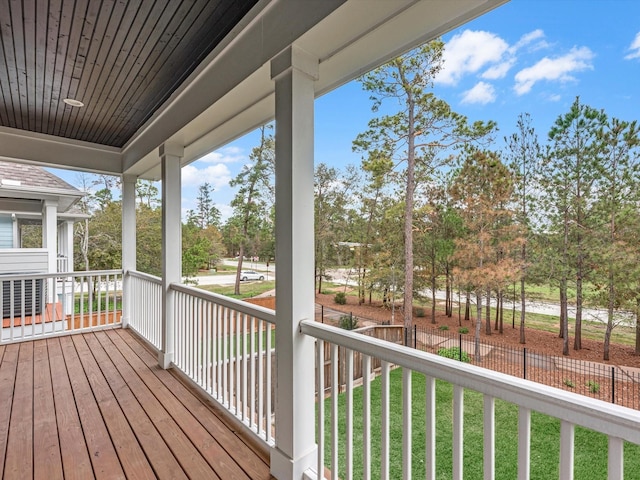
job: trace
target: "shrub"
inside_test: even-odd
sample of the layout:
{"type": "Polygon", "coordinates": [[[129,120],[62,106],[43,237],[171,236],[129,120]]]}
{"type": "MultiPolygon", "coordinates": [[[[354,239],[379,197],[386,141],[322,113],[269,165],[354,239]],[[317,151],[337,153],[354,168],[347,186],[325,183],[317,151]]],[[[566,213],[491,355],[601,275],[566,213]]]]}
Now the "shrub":
{"type": "Polygon", "coordinates": [[[337,292],[334,298],[334,302],[337,304],[344,305],[346,304],[346,294],[343,292],[337,292]]]}
{"type": "Polygon", "coordinates": [[[458,360],[464,363],[470,363],[471,359],[467,353],[463,351],[461,351],[459,347],[450,347],[448,348],[440,348],[437,352],[438,355],[447,358],[458,360]]]}
{"type": "Polygon", "coordinates": [[[586,384],[589,389],[590,392],[594,394],[598,393],[600,389],[600,384],[594,381],[590,380],[586,384]]]}
{"type": "Polygon", "coordinates": [[[563,384],[570,388],[574,388],[575,387],[575,383],[570,379],[564,379],[563,384]]]}
{"type": "Polygon", "coordinates": [[[425,316],[425,312],[424,308],[420,307],[416,308],[416,316],[421,318],[425,316]]]}
{"type": "Polygon", "coordinates": [[[447,325],[441,325],[437,328],[442,331],[446,331],[450,329],[449,328],[447,325]]]}
{"type": "Polygon", "coordinates": [[[463,334],[467,334],[469,331],[470,330],[466,327],[461,327],[458,329],[458,333],[463,334]]]}
{"type": "Polygon", "coordinates": [[[358,325],[358,321],[357,317],[350,315],[342,315],[339,320],[339,327],[346,330],[351,330],[356,329],[358,325]]]}

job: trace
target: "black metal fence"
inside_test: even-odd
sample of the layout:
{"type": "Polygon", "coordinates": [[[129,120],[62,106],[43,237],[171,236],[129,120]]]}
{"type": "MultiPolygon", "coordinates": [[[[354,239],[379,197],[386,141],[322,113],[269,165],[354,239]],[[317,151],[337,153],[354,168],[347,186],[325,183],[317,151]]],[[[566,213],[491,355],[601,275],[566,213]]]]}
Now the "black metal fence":
{"type": "MultiPolygon", "coordinates": [[[[575,359],[569,357],[548,355],[523,347],[513,347],[483,338],[477,343],[473,334],[465,334],[415,325],[412,332],[398,325],[381,328],[368,328],[362,333],[373,336],[383,335],[385,339],[411,346],[418,349],[436,354],[442,354],[492,370],[581,394],[634,409],[640,410],[640,368],[612,365],[575,359]]],[[[316,312],[318,321],[339,324],[340,316],[351,315],[320,307],[316,312]]],[[[361,319],[362,324],[367,322],[361,319]]]]}
{"type": "Polygon", "coordinates": [[[406,345],[408,339],[412,339],[414,348],[438,354],[445,354],[482,367],[606,401],[631,408],[640,409],[640,369],[581,360],[560,356],[552,356],[540,353],[525,347],[521,348],[508,346],[484,338],[476,342],[473,334],[463,334],[414,325],[413,332],[404,332],[406,345]]]}

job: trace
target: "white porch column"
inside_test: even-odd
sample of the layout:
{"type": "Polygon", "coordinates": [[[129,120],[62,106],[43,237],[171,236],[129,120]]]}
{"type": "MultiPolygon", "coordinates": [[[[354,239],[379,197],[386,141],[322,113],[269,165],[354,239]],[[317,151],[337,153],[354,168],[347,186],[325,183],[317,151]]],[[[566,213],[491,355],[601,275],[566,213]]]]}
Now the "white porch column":
{"type": "Polygon", "coordinates": [[[134,175],[122,175],[122,268],[124,273],[123,278],[123,309],[122,324],[123,328],[127,328],[131,315],[131,306],[133,301],[128,272],[136,269],[136,185],[137,177],[134,175]]]}
{"type": "Polygon", "coordinates": [[[275,446],[271,453],[271,473],[278,479],[301,479],[304,471],[315,466],[317,450],[314,419],[315,406],[314,387],[315,375],[314,340],[299,333],[299,321],[314,318],[314,144],[314,81],[317,77],[318,59],[292,45],[271,61],[271,76],[275,80],[276,158],[276,223],[275,230],[277,273],[276,296],[276,357],[277,367],[275,412],[276,416],[275,446]]]}
{"type": "Polygon", "coordinates": [[[163,299],[162,322],[162,348],[159,354],[159,365],[165,369],[169,368],[173,360],[174,348],[174,294],[169,288],[171,283],[181,282],[181,173],[180,162],[184,151],[182,146],[170,144],[163,144],[159,149],[162,167],[162,277],[163,299]]]}
{"type": "Polygon", "coordinates": [[[57,273],[57,254],[58,250],[57,245],[57,202],[49,200],[45,200],[43,204],[42,217],[42,246],[48,250],[48,273],[57,273]]]}
{"type": "MultiPolygon", "coordinates": [[[[49,200],[43,201],[42,220],[42,246],[47,249],[48,262],[47,273],[57,273],[57,202],[49,200]]],[[[48,283],[46,299],[47,303],[53,303],[55,295],[55,279],[49,279],[48,283]]]]}
{"type": "Polygon", "coordinates": [[[75,271],[74,268],[74,221],[70,220],[64,221],[64,227],[63,232],[64,236],[63,240],[64,244],[63,251],[62,253],[67,257],[67,262],[66,271],[71,272],[75,271]]]}

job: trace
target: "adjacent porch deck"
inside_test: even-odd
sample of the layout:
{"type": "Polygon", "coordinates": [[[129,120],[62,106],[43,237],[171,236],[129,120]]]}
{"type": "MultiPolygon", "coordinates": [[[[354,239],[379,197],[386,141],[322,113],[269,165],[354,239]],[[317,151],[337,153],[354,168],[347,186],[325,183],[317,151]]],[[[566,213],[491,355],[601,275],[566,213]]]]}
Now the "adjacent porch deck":
{"type": "Polygon", "coordinates": [[[0,479],[124,478],[270,479],[268,458],[232,430],[211,407],[204,402],[170,372],[158,368],[156,359],[129,330],[118,329],[0,346],[0,479]]]}

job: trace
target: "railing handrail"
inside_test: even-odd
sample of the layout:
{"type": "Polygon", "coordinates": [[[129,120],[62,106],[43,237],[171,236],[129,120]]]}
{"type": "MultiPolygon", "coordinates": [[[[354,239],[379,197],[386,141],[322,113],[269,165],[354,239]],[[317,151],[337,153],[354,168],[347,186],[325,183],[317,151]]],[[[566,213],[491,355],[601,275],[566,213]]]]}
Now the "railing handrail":
{"type": "Polygon", "coordinates": [[[134,270],[128,270],[126,273],[130,276],[134,278],[137,278],[149,281],[153,283],[159,284],[161,285],[163,280],[159,277],[146,273],[134,270]]]}
{"type": "Polygon", "coordinates": [[[635,443],[640,445],[640,412],[631,409],[556,388],[521,379],[473,365],[442,357],[310,320],[303,320],[300,324],[302,333],[382,360],[472,390],[495,397],[520,406],[594,430],[635,443]]]}
{"type": "Polygon", "coordinates": [[[239,301],[234,299],[200,289],[177,283],[171,283],[169,287],[173,290],[194,296],[203,300],[214,302],[225,307],[230,308],[242,313],[250,315],[270,323],[275,324],[275,311],[264,307],[239,301]]]}
{"type": "Polygon", "coordinates": [[[29,280],[47,278],[70,277],[85,277],[96,276],[117,275],[121,275],[124,271],[121,269],[116,269],[112,270],[100,270],[78,271],[68,272],[46,273],[34,273],[12,274],[0,274],[0,280],[6,281],[9,280],[29,280]]]}

